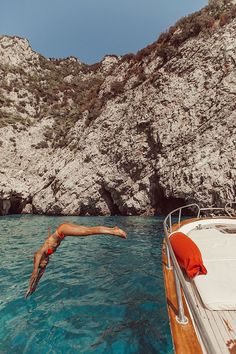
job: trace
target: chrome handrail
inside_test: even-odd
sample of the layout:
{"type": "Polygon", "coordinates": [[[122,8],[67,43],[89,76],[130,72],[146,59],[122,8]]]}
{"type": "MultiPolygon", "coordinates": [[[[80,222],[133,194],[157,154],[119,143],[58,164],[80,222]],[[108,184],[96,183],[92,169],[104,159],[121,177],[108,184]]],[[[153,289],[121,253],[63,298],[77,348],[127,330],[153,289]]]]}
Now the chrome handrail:
{"type": "MultiPolygon", "coordinates": [[[[197,213],[196,218],[199,213],[200,209],[199,205],[195,203],[193,203],[191,204],[177,208],[171,211],[164,220],[164,229],[170,233],[172,233],[172,217],[177,211],[178,213],[178,226],[180,226],[182,214],[182,210],[185,209],[190,209],[197,208],[197,213]]],[[[167,253],[168,268],[171,269],[170,259],[168,259],[168,250],[167,253]]]]}
{"type": "Polygon", "coordinates": [[[201,217],[201,213],[204,212],[211,212],[213,213],[209,215],[214,216],[214,213],[217,211],[226,213],[229,217],[230,216],[226,209],[225,210],[225,206],[224,208],[216,207],[210,207],[206,208],[199,208],[199,209],[198,213],[197,218],[200,218],[201,217]]]}
{"type": "MultiPolygon", "coordinates": [[[[210,338],[205,330],[204,325],[197,311],[194,303],[187,287],[185,281],[184,277],[176,258],[170,242],[169,237],[173,230],[172,225],[172,218],[173,214],[178,212],[178,227],[181,223],[182,211],[184,208],[190,209],[197,208],[197,216],[200,215],[201,209],[198,204],[193,203],[176,209],[169,213],[164,220],[164,229],[166,246],[167,256],[167,269],[172,269],[171,261],[174,269],[174,277],[175,281],[176,293],[178,305],[178,315],[176,319],[180,324],[185,325],[188,321],[184,313],[183,301],[182,300],[181,287],[193,317],[195,323],[207,353],[210,354],[214,354],[215,351],[210,338]]],[[[205,209],[210,209],[209,207],[205,209]]]]}
{"type": "Polygon", "coordinates": [[[228,202],[225,206],[225,210],[227,214],[228,213],[229,216],[234,217],[236,216],[236,201],[232,202],[228,202]],[[234,210],[234,214],[232,214],[232,209],[234,210]]]}

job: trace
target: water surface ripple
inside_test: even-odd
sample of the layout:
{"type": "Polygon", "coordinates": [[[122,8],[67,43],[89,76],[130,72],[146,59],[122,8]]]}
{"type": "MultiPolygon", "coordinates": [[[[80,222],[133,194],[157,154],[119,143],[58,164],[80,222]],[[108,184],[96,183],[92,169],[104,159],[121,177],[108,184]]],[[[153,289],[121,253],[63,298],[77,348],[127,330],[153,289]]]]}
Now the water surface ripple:
{"type": "Polygon", "coordinates": [[[112,353],[117,354],[146,353],[172,353],[172,345],[168,323],[161,266],[162,228],[162,219],[157,217],[148,218],[132,217],[55,217],[21,215],[0,217],[0,252],[1,256],[0,279],[0,353],[48,354],[71,353],[112,353]],[[53,231],[61,223],[66,221],[89,226],[100,225],[112,226],[117,225],[126,230],[128,234],[128,240],[105,235],[86,237],[67,237],[53,256],[41,281],[36,292],[25,301],[24,296],[32,269],[33,253],[41,245],[47,234],[49,225],[53,231]]]}

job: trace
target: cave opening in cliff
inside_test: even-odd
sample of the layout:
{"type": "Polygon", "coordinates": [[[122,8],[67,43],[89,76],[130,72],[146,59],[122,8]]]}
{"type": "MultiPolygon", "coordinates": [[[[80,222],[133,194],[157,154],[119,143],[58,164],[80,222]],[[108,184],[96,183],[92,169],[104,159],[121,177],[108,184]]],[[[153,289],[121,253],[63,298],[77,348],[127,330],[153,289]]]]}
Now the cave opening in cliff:
{"type": "MultiPolygon", "coordinates": [[[[161,202],[161,209],[162,213],[166,215],[167,214],[173,210],[177,208],[181,207],[188,204],[184,198],[179,198],[171,197],[167,198],[163,196],[161,202]]],[[[183,215],[191,215],[193,211],[186,209],[183,210],[183,215]]]]}
{"type": "Polygon", "coordinates": [[[8,214],[21,214],[23,207],[23,202],[21,198],[15,197],[13,199],[12,197],[10,201],[11,205],[9,209],[8,214]]]}
{"type": "Polygon", "coordinates": [[[109,210],[111,216],[121,215],[119,208],[114,201],[110,191],[104,188],[102,188],[100,192],[105,202],[106,203],[109,210]]]}

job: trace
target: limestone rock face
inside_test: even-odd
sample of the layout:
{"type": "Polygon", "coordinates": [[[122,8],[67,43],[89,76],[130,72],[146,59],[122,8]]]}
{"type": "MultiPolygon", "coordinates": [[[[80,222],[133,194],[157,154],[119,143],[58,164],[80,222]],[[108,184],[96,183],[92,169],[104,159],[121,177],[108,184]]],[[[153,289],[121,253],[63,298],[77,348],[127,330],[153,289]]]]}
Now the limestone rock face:
{"type": "Polygon", "coordinates": [[[227,200],[234,200],[236,192],[236,116],[235,107],[236,85],[236,19],[211,31],[211,35],[200,34],[180,45],[176,54],[166,61],[153,50],[149,50],[148,54],[140,57],[118,58],[109,55],[95,67],[88,67],[76,60],[64,61],[43,59],[31,50],[27,41],[8,37],[0,37],[0,75],[6,75],[6,63],[9,67],[7,74],[10,81],[1,87],[0,98],[2,105],[0,111],[1,117],[0,158],[1,162],[0,177],[0,214],[15,213],[24,213],[84,215],[152,215],[169,210],[180,204],[196,202],[204,206],[223,206],[227,200]],[[37,67],[37,85],[34,79],[37,67]],[[89,99],[85,100],[84,91],[89,99]],[[12,60],[7,62],[9,55],[12,60]]]}
{"type": "Polygon", "coordinates": [[[39,59],[39,54],[33,52],[31,48],[27,39],[20,38],[18,37],[0,36],[0,59],[1,65],[5,65],[19,67],[28,68],[32,70],[32,66],[37,66],[39,59]]]}

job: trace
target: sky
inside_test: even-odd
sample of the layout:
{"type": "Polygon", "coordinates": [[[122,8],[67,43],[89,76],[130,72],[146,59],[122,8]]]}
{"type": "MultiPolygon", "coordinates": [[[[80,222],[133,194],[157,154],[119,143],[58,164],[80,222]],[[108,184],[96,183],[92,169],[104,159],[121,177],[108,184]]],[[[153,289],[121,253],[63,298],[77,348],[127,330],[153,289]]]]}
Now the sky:
{"type": "Polygon", "coordinates": [[[162,32],[164,32],[180,18],[196,11],[207,5],[207,0],[0,0],[0,35],[15,35],[28,39],[33,50],[47,57],[64,58],[71,56],[75,56],[85,63],[92,64],[101,60],[106,55],[110,54],[123,55],[129,53],[134,53],[155,41],[162,32]]]}

